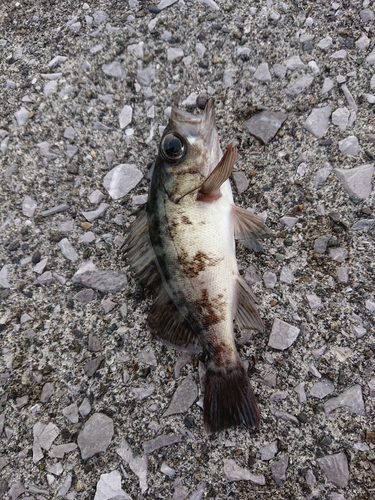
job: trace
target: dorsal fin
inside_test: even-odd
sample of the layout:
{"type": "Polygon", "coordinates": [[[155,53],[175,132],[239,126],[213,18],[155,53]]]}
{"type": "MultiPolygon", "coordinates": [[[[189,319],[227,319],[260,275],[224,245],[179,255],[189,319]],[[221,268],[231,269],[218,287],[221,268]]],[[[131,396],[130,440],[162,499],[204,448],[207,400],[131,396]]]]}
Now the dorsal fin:
{"type": "Polygon", "coordinates": [[[201,201],[213,201],[221,196],[220,191],[221,185],[228,179],[232,172],[235,162],[237,161],[238,155],[237,147],[230,143],[220,161],[201,186],[198,193],[198,199],[201,201]]]}

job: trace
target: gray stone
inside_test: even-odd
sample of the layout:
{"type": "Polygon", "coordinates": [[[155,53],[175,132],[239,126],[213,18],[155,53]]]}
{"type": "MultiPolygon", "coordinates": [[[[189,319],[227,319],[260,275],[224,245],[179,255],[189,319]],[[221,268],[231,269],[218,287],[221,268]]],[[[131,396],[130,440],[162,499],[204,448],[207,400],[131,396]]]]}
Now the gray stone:
{"type": "Polygon", "coordinates": [[[115,167],[109,172],[106,175],[103,180],[103,185],[108,192],[112,199],[118,200],[127,194],[139,183],[143,176],[142,172],[139,171],[134,164],[120,164],[115,167]]]}
{"type": "Polygon", "coordinates": [[[120,62],[116,61],[113,62],[109,64],[103,64],[102,67],[102,71],[108,76],[114,78],[124,79],[126,75],[126,74],[122,67],[120,62]]]}
{"type": "Polygon", "coordinates": [[[233,77],[235,73],[235,71],[233,67],[231,66],[227,66],[224,70],[223,77],[223,81],[224,85],[228,87],[233,86],[234,82],[234,78],[233,77]]]}
{"type": "Polygon", "coordinates": [[[105,357],[103,356],[99,356],[85,363],[84,367],[84,371],[86,375],[90,378],[100,369],[103,364],[105,357]]]}
{"type": "Polygon", "coordinates": [[[29,112],[26,108],[22,107],[17,111],[14,114],[14,115],[17,121],[17,123],[19,127],[24,125],[27,121],[29,116],[29,112]]]}
{"type": "Polygon", "coordinates": [[[146,346],[145,348],[140,351],[137,355],[138,358],[140,362],[151,366],[157,366],[157,361],[153,350],[150,346],[146,346]]]}
{"type": "Polygon", "coordinates": [[[45,271],[45,272],[41,274],[41,275],[37,280],[40,285],[47,285],[52,283],[53,281],[53,275],[51,271],[45,271]]]}
{"type": "Polygon", "coordinates": [[[131,53],[134,53],[138,59],[142,59],[144,57],[144,53],[143,49],[144,43],[142,40],[141,42],[127,46],[127,51],[131,53]]]}
{"type": "Polygon", "coordinates": [[[333,392],[335,390],[334,385],[329,379],[323,379],[318,382],[315,383],[312,387],[309,394],[310,396],[315,397],[319,399],[322,399],[333,392]]]}
{"type": "Polygon", "coordinates": [[[363,23],[367,23],[373,21],[375,18],[374,13],[372,10],[368,9],[364,9],[360,11],[360,17],[363,23]]]}
{"type": "Polygon", "coordinates": [[[365,408],[362,395],[362,391],[361,386],[358,384],[350,388],[345,391],[336,397],[330,399],[324,403],[324,408],[326,416],[328,417],[330,413],[338,408],[343,408],[348,411],[355,414],[361,415],[365,415],[365,408]]]}
{"type": "Polygon", "coordinates": [[[339,142],[339,148],[342,153],[347,154],[352,156],[356,156],[360,153],[360,148],[359,143],[357,137],[352,135],[340,141],[339,142]]]}
{"type": "Polygon", "coordinates": [[[139,400],[142,400],[148,398],[155,390],[155,385],[153,382],[142,387],[137,387],[132,389],[131,392],[134,397],[139,400]]]}
{"type": "Polygon", "coordinates": [[[291,228],[295,227],[294,226],[298,221],[298,219],[294,217],[291,217],[285,216],[279,219],[281,223],[282,223],[291,229],[291,228]]]}
{"type": "Polygon", "coordinates": [[[261,447],[260,446],[259,451],[261,454],[261,460],[266,461],[270,460],[274,458],[278,451],[277,441],[274,441],[269,444],[261,447]]]}
{"type": "Polygon", "coordinates": [[[322,303],[320,298],[315,294],[307,294],[306,297],[310,306],[311,310],[315,310],[321,307],[322,303]]]}
{"type": "Polygon", "coordinates": [[[105,314],[109,313],[111,311],[116,307],[116,303],[111,300],[110,298],[106,298],[101,301],[101,305],[103,309],[105,314]]]}
{"type": "Polygon", "coordinates": [[[48,63],[48,67],[52,68],[56,66],[61,64],[67,60],[68,58],[64,56],[58,56],[60,55],[56,56],[48,63]]]}
{"type": "Polygon", "coordinates": [[[153,452],[163,447],[173,445],[171,444],[177,443],[181,441],[180,437],[174,434],[170,434],[168,435],[161,435],[156,438],[149,441],[144,442],[143,445],[143,449],[145,454],[148,455],[153,452]]]}
{"type": "Polygon", "coordinates": [[[92,130],[105,131],[109,131],[110,129],[111,128],[107,126],[99,121],[95,121],[91,128],[92,130]]]}
{"type": "Polygon", "coordinates": [[[370,44],[370,39],[365,35],[367,34],[362,34],[362,36],[355,42],[355,46],[360,50],[367,50],[370,44]]]}
{"type": "Polygon", "coordinates": [[[375,220],[375,219],[362,219],[358,221],[350,227],[349,231],[360,231],[364,230],[367,231],[371,230],[374,224],[375,220]]]}
{"type": "Polygon", "coordinates": [[[325,134],[327,130],[331,113],[331,106],[327,106],[319,108],[314,108],[307,119],[304,125],[305,129],[307,130],[317,137],[322,138],[325,134]]]}
{"type": "Polygon", "coordinates": [[[290,267],[288,266],[283,266],[280,273],[280,282],[283,283],[289,284],[293,284],[294,280],[294,276],[292,271],[290,267]]]}
{"type": "Polygon", "coordinates": [[[345,453],[341,452],[339,453],[325,456],[321,458],[317,458],[317,463],[324,473],[329,481],[341,488],[345,488],[348,484],[349,479],[349,475],[348,462],[345,453]]]}
{"type": "Polygon", "coordinates": [[[254,74],[253,73],[254,78],[262,82],[269,82],[272,80],[271,75],[269,71],[269,68],[268,63],[261,63],[257,68],[254,74]]]}
{"type": "Polygon", "coordinates": [[[91,405],[88,398],[86,396],[82,402],[79,408],[78,408],[80,415],[84,418],[89,415],[89,414],[91,411],[91,405]]]}
{"type": "Polygon", "coordinates": [[[367,332],[366,328],[360,325],[356,325],[352,324],[352,332],[355,336],[357,338],[362,338],[367,332]]]}
{"type": "Polygon", "coordinates": [[[347,56],[347,51],[343,49],[336,51],[330,56],[333,59],[345,59],[347,56]]]}
{"type": "Polygon", "coordinates": [[[282,79],[285,77],[287,69],[286,66],[275,63],[272,67],[276,77],[282,79]]]}
{"type": "Polygon", "coordinates": [[[78,151],[78,150],[77,146],[68,144],[66,147],[66,155],[69,160],[71,160],[78,151]]]}
{"type": "Polygon", "coordinates": [[[19,481],[11,484],[11,486],[9,490],[9,494],[12,499],[13,500],[15,500],[25,492],[26,490],[22,482],[20,481],[19,481]]]}
{"type": "Polygon", "coordinates": [[[63,238],[58,244],[59,247],[64,257],[73,262],[75,262],[79,257],[77,253],[67,238],[63,238]]]}
{"type": "Polygon", "coordinates": [[[101,202],[105,197],[104,193],[103,193],[99,190],[97,189],[91,193],[88,197],[89,201],[93,204],[97,204],[101,202]]]}
{"type": "Polygon", "coordinates": [[[298,426],[299,424],[299,420],[293,415],[287,412],[281,411],[271,407],[271,413],[278,419],[288,422],[290,422],[298,426]]]}
{"type": "Polygon", "coordinates": [[[78,423],[78,408],[76,403],[72,403],[72,404],[66,407],[62,410],[62,414],[71,422],[74,423],[78,423]]]}
{"type": "Polygon", "coordinates": [[[345,107],[343,108],[339,108],[332,113],[332,123],[336,125],[341,129],[339,130],[344,130],[347,128],[350,114],[350,111],[345,107]]]}
{"type": "Polygon", "coordinates": [[[333,80],[327,77],[327,78],[324,79],[322,90],[321,89],[322,94],[326,94],[327,93],[333,88],[335,84],[333,80]]]}
{"type": "Polygon", "coordinates": [[[174,477],[176,472],[174,468],[169,467],[165,461],[163,461],[161,466],[160,471],[167,476],[171,478],[173,478],[174,477]]]}
{"type": "Polygon", "coordinates": [[[337,168],[333,170],[352,200],[357,203],[361,200],[366,198],[370,195],[372,188],[371,181],[374,171],[374,166],[370,164],[366,164],[352,169],[343,169],[337,168]]]}
{"type": "Polygon", "coordinates": [[[286,60],[285,61],[284,63],[289,70],[306,69],[307,67],[302,61],[298,55],[295,55],[286,60]]]}
{"type": "Polygon", "coordinates": [[[278,486],[281,486],[286,480],[286,471],[288,466],[288,462],[289,462],[288,456],[284,456],[277,461],[270,465],[272,476],[278,486]]]}
{"type": "Polygon", "coordinates": [[[38,262],[39,263],[35,265],[33,269],[34,273],[41,274],[42,274],[46,267],[48,262],[48,257],[45,257],[47,258],[40,260],[42,261],[38,262]]]}
{"type": "Polygon", "coordinates": [[[284,122],[287,118],[287,114],[281,112],[267,111],[263,111],[253,116],[248,120],[243,123],[243,129],[249,132],[256,137],[261,140],[264,144],[268,144],[271,140],[276,134],[281,127],[284,122]]]}
{"type": "Polygon", "coordinates": [[[42,450],[43,449],[47,451],[49,450],[53,442],[59,434],[59,430],[55,424],[51,423],[45,424],[39,421],[34,424],[33,429],[33,462],[36,463],[40,461],[44,457],[42,450]]]}
{"type": "Polygon", "coordinates": [[[96,488],[96,492],[93,500],[115,500],[113,499],[120,500],[120,499],[127,500],[131,500],[131,497],[124,492],[121,487],[121,474],[116,470],[109,473],[101,474],[98,482],[96,488]]]}
{"type": "Polygon", "coordinates": [[[99,10],[93,13],[93,18],[96,24],[99,25],[105,22],[108,18],[108,14],[106,14],[103,10],[99,10]]]}
{"type": "Polygon", "coordinates": [[[286,90],[286,95],[293,98],[308,89],[313,82],[314,78],[312,75],[303,75],[288,86],[286,90]]]}
{"type": "Polygon", "coordinates": [[[66,233],[68,233],[74,231],[74,224],[72,220],[68,221],[64,221],[60,223],[58,228],[59,232],[66,233]]]}
{"type": "Polygon", "coordinates": [[[142,494],[145,493],[148,488],[147,479],[147,455],[139,456],[133,456],[132,450],[127,442],[123,439],[121,439],[119,448],[116,449],[116,453],[127,463],[128,463],[131,470],[138,476],[139,480],[139,484],[142,494]]]}
{"type": "Polygon", "coordinates": [[[133,112],[131,106],[127,105],[125,105],[122,109],[119,115],[119,119],[120,129],[124,128],[130,124],[132,120],[132,114],[133,112]]]}
{"type": "Polygon", "coordinates": [[[48,382],[43,386],[40,398],[40,401],[43,403],[47,403],[50,399],[54,393],[54,387],[53,383],[49,382],[48,382]]]}
{"type": "Polygon", "coordinates": [[[69,139],[73,139],[75,137],[76,133],[73,127],[69,126],[64,130],[63,137],[69,139]]]}
{"type": "Polygon", "coordinates": [[[74,275],[72,281],[80,283],[89,288],[93,288],[102,292],[113,293],[121,290],[125,287],[127,283],[127,279],[125,275],[114,271],[108,270],[91,269],[83,272],[78,272],[74,275]]]}
{"type": "Polygon", "coordinates": [[[300,329],[289,324],[275,317],[274,321],[269,339],[268,346],[280,350],[284,350],[291,346],[297,338],[299,334],[300,329]]]}
{"type": "Polygon", "coordinates": [[[366,300],[365,305],[366,309],[367,309],[372,312],[375,312],[375,302],[369,301],[371,300],[366,300]]]}
{"type": "Polygon", "coordinates": [[[249,480],[254,483],[260,485],[265,485],[265,477],[262,475],[256,475],[252,473],[248,470],[237,465],[234,460],[224,458],[224,473],[226,477],[229,481],[236,481],[249,480]]]}
{"type": "Polygon", "coordinates": [[[339,248],[332,248],[330,251],[330,256],[334,261],[338,262],[342,262],[348,258],[348,250],[342,247],[337,247],[339,248]]]}
{"type": "Polygon", "coordinates": [[[56,494],[56,497],[64,497],[68,498],[66,496],[71,486],[72,482],[72,474],[68,473],[65,478],[61,486],[56,494]]]}
{"type": "Polygon", "coordinates": [[[98,413],[94,413],[85,424],[81,432],[79,433],[77,442],[81,452],[81,456],[83,460],[90,458],[100,452],[106,451],[113,437],[114,429],[113,420],[104,414],[98,413]]]}
{"type": "Polygon", "coordinates": [[[61,204],[41,212],[40,215],[44,217],[46,217],[69,210],[70,207],[68,205],[64,204],[61,204]]]}
{"type": "Polygon", "coordinates": [[[73,443],[66,443],[59,445],[53,447],[49,453],[49,457],[52,458],[64,458],[65,454],[69,453],[74,450],[78,448],[77,444],[72,442],[73,443]]]}
{"type": "Polygon", "coordinates": [[[82,211],[82,215],[85,217],[88,222],[92,222],[95,220],[104,216],[106,212],[109,207],[109,204],[105,203],[101,203],[97,209],[92,211],[82,211]]]}
{"type": "Polygon", "coordinates": [[[149,87],[154,79],[156,74],[155,66],[151,65],[150,65],[146,67],[147,68],[137,70],[136,75],[137,80],[141,85],[145,87],[149,87]]]}
{"type": "Polygon", "coordinates": [[[277,280],[277,279],[276,275],[272,272],[266,271],[263,276],[263,280],[265,287],[269,289],[273,289],[275,287],[277,280]]]}
{"type": "Polygon", "coordinates": [[[236,186],[238,194],[241,194],[246,191],[249,185],[249,181],[246,176],[244,172],[240,171],[239,171],[231,173],[236,186]]]}
{"type": "Polygon", "coordinates": [[[26,195],[23,201],[22,206],[22,212],[24,216],[29,217],[33,217],[37,206],[37,202],[30,197],[31,196],[26,195]]]}
{"type": "Polygon", "coordinates": [[[316,239],[314,243],[314,252],[321,254],[322,254],[326,251],[328,243],[332,236],[331,234],[327,234],[329,235],[324,235],[316,239]]]}
{"type": "MultiPolygon", "coordinates": [[[[358,108],[356,103],[353,97],[346,84],[345,83],[341,85],[341,89],[347,101],[349,109],[354,111],[357,112],[358,108]]],[[[350,126],[352,125],[351,120],[349,117],[349,121],[348,125],[350,126]]]]}
{"type": "Polygon", "coordinates": [[[299,402],[301,403],[305,403],[307,400],[306,394],[305,391],[305,382],[303,382],[294,387],[294,391],[297,393],[299,402]]]}
{"type": "Polygon", "coordinates": [[[324,165],[324,167],[319,169],[316,173],[314,177],[314,185],[315,189],[318,189],[320,185],[324,183],[327,179],[329,175],[332,171],[332,167],[331,166],[327,161],[324,165]]]}
{"type": "Polygon", "coordinates": [[[111,167],[115,158],[115,152],[111,149],[109,149],[104,151],[104,154],[107,162],[108,168],[112,168],[111,167]]]}
{"type": "MultiPolygon", "coordinates": [[[[212,9],[216,11],[219,11],[220,9],[217,3],[213,0],[199,0],[197,1],[208,6],[212,9]]],[[[192,498],[191,500],[193,500],[192,498]]]]}
{"type": "Polygon", "coordinates": [[[198,395],[197,386],[193,379],[191,375],[188,375],[182,382],[178,387],[173,396],[171,403],[169,407],[163,415],[165,417],[179,413],[185,413],[195,401],[198,395]]]}
{"type": "Polygon", "coordinates": [[[348,268],[347,266],[343,266],[338,268],[337,269],[336,273],[337,275],[337,279],[339,283],[343,284],[347,284],[348,282],[348,268]]]}
{"type": "Polygon", "coordinates": [[[79,237],[79,243],[90,243],[94,241],[95,239],[95,235],[90,230],[79,237]]]}
{"type": "Polygon", "coordinates": [[[156,6],[161,10],[163,10],[171,6],[177,2],[179,0],[161,0],[161,2],[156,6]]]}
{"type": "Polygon", "coordinates": [[[183,49],[174,47],[172,47],[167,49],[167,60],[170,62],[176,61],[175,60],[183,57],[184,56],[184,52],[183,49]]]}
{"type": "Polygon", "coordinates": [[[321,49],[323,50],[327,50],[330,49],[333,43],[333,41],[331,37],[329,35],[318,42],[317,46],[321,49]]]}
{"type": "Polygon", "coordinates": [[[88,343],[88,350],[92,352],[98,352],[102,350],[102,349],[99,337],[93,333],[91,333],[89,334],[88,343]]]}

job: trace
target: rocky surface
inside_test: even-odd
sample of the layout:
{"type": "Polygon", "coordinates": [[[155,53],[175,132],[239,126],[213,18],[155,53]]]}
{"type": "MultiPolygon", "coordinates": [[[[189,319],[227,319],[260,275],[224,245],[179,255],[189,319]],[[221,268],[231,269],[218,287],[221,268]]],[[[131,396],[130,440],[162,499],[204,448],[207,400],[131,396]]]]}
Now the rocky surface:
{"type": "Polygon", "coordinates": [[[312,498],[367,500],[374,495],[375,455],[375,387],[374,370],[375,278],[374,114],[375,88],[374,6],[370,1],[312,2],[238,2],[223,0],[162,0],[153,4],[137,0],[99,0],[88,3],[74,1],[12,0],[0,4],[0,464],[0,497],[6,499],[63,499],[190,498],[312,498]],[[150,174],[160,138],[173,105],[192,111],[207,96],[214,96],[222,149],[233,139],[239,144],[239,159],[232,179],[235,203],[261,215],[274,236],[263,242],[265,254],[256,254],[238,244],[237,252],[240,271],[256,292],[266,332],[238,331],[239,349],[261,407],[262,425],[257,432],[239,428],[208,437],[203,431],[204,356],[181,354],[151,339],[145,320],[154,297],[137,286],[120,250],[136,210],[146,203],[150,174]]]}

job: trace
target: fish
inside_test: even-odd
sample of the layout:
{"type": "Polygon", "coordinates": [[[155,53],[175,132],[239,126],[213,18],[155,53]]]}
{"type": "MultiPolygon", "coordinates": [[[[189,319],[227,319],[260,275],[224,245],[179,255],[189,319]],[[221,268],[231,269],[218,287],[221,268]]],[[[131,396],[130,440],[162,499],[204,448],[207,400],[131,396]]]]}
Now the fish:
{"type": "Polygon", "coordinates": [[[249,430],[260,426],[260,410],[250,381],[235,345],[234,320],[240,328],[249,328],[264,332],[264,325],[257,309],[258,300],[250,287],[239,274],[236,257],[235,238],[249,249],[264,252],[259,241],[269,235],[269,230],[258,216],[234,204],[229,177],[238,158],[237,146],[231,141],[223,154],[216,125],[214,100],[210,98],[200,114],[191,113],[174,107],[161,139],[151,178],[147,204],[130,226],[125,250],[130,267],[141,285],[157,292],[157,297],[150,309],[147,319],[148,326],[154,336],[169,347],[194,354],[204,351],[207,361],[203,410],[203,426],[207,434],[219,432],[233,426],[245,425],[249,430]]]}

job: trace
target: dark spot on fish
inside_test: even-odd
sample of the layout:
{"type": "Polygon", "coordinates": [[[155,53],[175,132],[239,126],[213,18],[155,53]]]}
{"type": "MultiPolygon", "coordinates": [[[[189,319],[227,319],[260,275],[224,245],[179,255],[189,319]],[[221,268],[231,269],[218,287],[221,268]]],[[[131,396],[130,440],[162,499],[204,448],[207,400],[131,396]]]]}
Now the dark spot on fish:
{"type": "Polygon", "coordinates": [[[213,343],[208,347],[210,357],[214,362],[216,369],[222,369],[233,365],[234,359],[236,358],[236,354],[231,346],[215,338],[213,343]]]}
{"type": "Polygon", "coordinates": [[[208,289],[202,289],[200,299],[194,301],[194,305],[196,309],[198,314],[204,330],[208,331],[212,326],[217,324],[225,320],[225,307],[226,305],[222,295],[209,299],[208,289]]]}
{"type": "Polygon", "coordinates": [[[178,257],[178,260],[182,268],[183,273],[191,278],[193,278],[210,266],[214,266],[219,263],[223,259],[219,258],[214,258],[209,256],[203,252],[198,251],[192,259],[188,255],[187,251],[182,251],[178,257]]]}
{"type": "Polygon", "coordinates": [[[192,225],[192,223],[189,218],[185,215],[184,214],[181,218],[181,223],[187,225],[192,225]]]}

